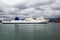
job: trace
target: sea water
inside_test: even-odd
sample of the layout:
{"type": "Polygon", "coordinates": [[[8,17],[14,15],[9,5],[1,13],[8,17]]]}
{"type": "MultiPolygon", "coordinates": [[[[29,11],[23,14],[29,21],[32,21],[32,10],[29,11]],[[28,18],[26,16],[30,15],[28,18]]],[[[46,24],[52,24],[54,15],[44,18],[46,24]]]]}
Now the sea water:
{"type": "Polygon", "coordinates": [[[55,23],[41,24],[1,24],[0,22],[0,40],[60,40],[60,23],[55,23]]]}

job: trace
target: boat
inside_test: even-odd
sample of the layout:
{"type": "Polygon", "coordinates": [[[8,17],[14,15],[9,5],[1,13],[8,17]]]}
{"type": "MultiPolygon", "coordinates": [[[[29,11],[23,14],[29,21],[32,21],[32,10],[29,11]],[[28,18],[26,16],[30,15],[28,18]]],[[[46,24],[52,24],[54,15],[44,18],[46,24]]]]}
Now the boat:
{"type": "Polygon", "coordinates": [[[55,20],[54,22],[56,23],[60,23],[60,20],[55,20]]]}
{"type": "Polygon", "coordinates": [[[2,23],[5,24],[39,24],[44,23],[48,23],[49,20],[47,19],[42,18],[44,17],[36,18],[31,18],[31,17],[23,19],[24,20],[19,20],[18,16],[17,18],[16,16],[15,20],[3,20],[2,23]]]}

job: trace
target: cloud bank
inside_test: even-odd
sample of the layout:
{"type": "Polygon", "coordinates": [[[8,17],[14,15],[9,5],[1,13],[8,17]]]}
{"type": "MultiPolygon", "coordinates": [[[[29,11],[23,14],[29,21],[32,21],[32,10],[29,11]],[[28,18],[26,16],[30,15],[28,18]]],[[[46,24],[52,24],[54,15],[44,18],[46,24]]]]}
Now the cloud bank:
{"type": "Polygon", "coordinates": [[[48,18],[53,17],[60,15],[60,0],[0,0],[0,16],[6,15],[6,16],[10,15],[8,16],[15,17],[17,14],[17,16],[22,17],[41,17],[39,16],[50,17],[48,18]]]}

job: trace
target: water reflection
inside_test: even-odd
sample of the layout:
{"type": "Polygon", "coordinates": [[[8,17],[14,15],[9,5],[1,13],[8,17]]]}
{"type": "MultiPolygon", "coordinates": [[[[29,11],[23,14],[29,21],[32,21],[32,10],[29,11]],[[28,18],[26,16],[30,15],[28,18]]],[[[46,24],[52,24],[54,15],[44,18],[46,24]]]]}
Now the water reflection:
{"type": "Polygon", "coordinates": [[[18,40],[19,38],[18,39],[19,35],[19,25],[17,24],[15,24],[15,33],[14,40],[18,40]]]}
{"type": "Polygon", "coordinates": [[[0,32],[2,32],[2,24],[0,22],[0,32]]]}
{"type": "MultiPolygon", "coordinates": [[[[30,25],[32,24],[24,25],[15,24],[15,36],[16,40],[18,39],[25,40],[45,40],[42,38],[46,37],[48,37],[49,34],[47,30],[48,30],[48,27],[46,25],[40,24],[41,25],[37,24],[33,25],[35,24],[30,25]]],[[[46,39],[47,38],[45,38],[45,39],[46,39]]]]}
{"type": "Polygon", "coordinates": [[[33,40],[33,31],[32,33],[33,30],[32,29],[33,25],[32,27],[28,25],[23,25],[15,24],[15,39],[18,40],[18,39],[25,40],[33,40]]]}
{"type": "Polygon", "coordinates": [[[60,24],[56,24],[50,23],[52,24],[0,24],[0,40],[60,40],[60,37],[59,39],[60,35],[60,24]]]}

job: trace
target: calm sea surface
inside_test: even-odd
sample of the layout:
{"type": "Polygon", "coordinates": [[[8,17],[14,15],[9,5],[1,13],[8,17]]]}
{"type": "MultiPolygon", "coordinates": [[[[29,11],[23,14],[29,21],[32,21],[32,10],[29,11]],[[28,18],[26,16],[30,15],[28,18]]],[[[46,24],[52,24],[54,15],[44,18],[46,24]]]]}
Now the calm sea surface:
{"type": "Polygon", "coordinates": [[[60,23],[55,23],[41,24],[1,24],[0,22],[0,40],[60,40],[60,23]]]}

